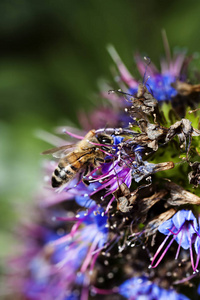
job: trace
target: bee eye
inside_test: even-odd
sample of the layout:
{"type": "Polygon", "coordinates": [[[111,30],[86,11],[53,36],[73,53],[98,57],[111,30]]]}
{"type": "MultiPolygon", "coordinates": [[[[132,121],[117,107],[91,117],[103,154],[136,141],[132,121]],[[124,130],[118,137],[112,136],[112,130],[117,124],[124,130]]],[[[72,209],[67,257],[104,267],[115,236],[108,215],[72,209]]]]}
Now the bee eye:
{"type": "Polygon", "coordinates": [[[112,144],[112,139],[108,137],[104,136],[101,136],[97,137],[98,141],[102,144],[107,144],[108,145],[112,144]]]}

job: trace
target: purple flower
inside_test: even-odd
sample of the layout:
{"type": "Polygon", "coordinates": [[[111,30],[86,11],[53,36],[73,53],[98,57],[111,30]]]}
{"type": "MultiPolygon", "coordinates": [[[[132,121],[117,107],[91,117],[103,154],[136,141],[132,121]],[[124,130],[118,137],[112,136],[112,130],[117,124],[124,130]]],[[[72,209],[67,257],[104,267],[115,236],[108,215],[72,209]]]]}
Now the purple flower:
{"type": "MultiPolygon", "coordinates": [[[[78,214],[75,218],[66,218],[66,222],[72,220],[76,221],[70,233],[57,240],[52,243],[60,252],[61,249],[61,255],[59,255],[59,264],[67,267],[68,265],[72,264],[74,258],[74,265],[76,265],[76,270],[78,267],[83,274],[90,266],[90,272],[93,269],[97,256],[106,243],[108,238],[107,233],[108,233],[107,224],[107,217],[99,210],[97,206],[92,206],[88,212],[83,211],[78,214]]],[[[61,220],[65,221],[65,218],[61,218],[61,220]]]]}
{"type": "Polygon", "coordinates": [[[12,279],[12,284],[15,290],[17,291],[29,300],[40,300],[45,299],[49,300],[58,299],[76,299],[77,294],[74,289],[76,285],[83,295],[86,295],[82,298],[87,300],[89,279],[87,270],[92,272],[97,258],[100,252],[104,247],[108,239],[107,218],[97,206],[92,206],[88,212],[82,211],[76,217],[62,218],[57,218],[58,222],[55,230],[42,226],[33,228],[30,226],[26,231],[27,246],[24,255],[12,262],[12,266],[17,270],[12,279]],[[66,235],[63,228],[65,223],[75,222],[70,232],[66,235]]]}
{"type": "Polygon", "coordinates": [[[91,130],[91,128],[97,129],[100,128],[107,126],[116,128],[117,127],[125,126],[125,127],[129,125],[129,123],[133,121],[132,120],[130,116],[124,111],[124,99],[117,97],[114,98],[113,95],[108,95],[107,91],[106,93],[101,93],[101,96],[109,101],[110,106],[112,105],[113,107],[98,107],[98,109],[94,109],[91,114],[86,114],[85,112],[81,112],[78,114],[78,118],[80,123],[82,127],[83,128],[87,131],[91,130]]]}
{"type": "MultiPolygon", "coordinates": [[[[170,85],[174,82],[179,78],[180,80],[180,75],[183,64],[185,59],[185,55],[184,53],[181,53],[174,55],[174,57],[168,61],[165,59],[161,59],[161,71],[159,72],[156,67],[152,64],[149,65],[147,71],[148,81],[147,79],[146,85],[148,89],[158,101],[163,101],[170,100],[177,95],[177,91],[170,85]]],[[[138,69],[140,72],[142,76],[144,76],[146,67],[146,64],[144,60],[141,56],[137,55],[136,58],[136,62],[138,69]]]]}
{"type": "MultiPolygon", "coordinates": [[[[45,138],[59,146],[70,146],[42,153],[53,153],[56,158],[62,157],[57,166],[56,162],[48,163],[46,181],[49,185],[40,199],[37,217],[33,219],[36,224],[21,230],[25,247],[24,254],[12,261],[11,279],[14,293],[21,298],[29,300],[87,300],[92,297],[100,298],[97,294],[106,295],[107,299],[124,298],[132,300],[169,300],[188,300],[188,298],[172,289],[172,285],[177,286],[195,277],[200,258],[200,222],[190,210],[177,210],[188,204],[198,212],[199,198],[190,192],[189,193],[176,184],[179,188],[175,189],[169,182],[162,180],[156,175],[151,182],[151,175],[174,167],[175,163],[171,161],[159,163],[164,153],[169,150],[171,158],[176,161],[180,155],[176,141],[170,147],[165,147],[176,135],[181,141],[189,144],[184,166],[177,166],[178,169],[169,175],[182,185],[186,182],[179,174],[183,169],[186,174],[188,167],[193,168],[188,176],[191,184],[198,186],[200,169],[198,162],[192,163],[192,158],[198,154],[198,148],[192,139],[194,133],[198,136],[198,130],[194,129],[190,120],[184,118],[170,126],[168,122],[175,122],[176,114],[171,113],[171,103],[169,107],[169,120],[167,119],[168,107],[163,115],[157,106],[158,102],[172,100],[172,105],[187,96],[180,93],[180,88],[184,84],[181,72],[185,56],[180,54],[161,62],[161,72],[152,64],[145,64],[140,55],[136,56],[136,63],[143,79],[143,85],[134,79],[122,62],[114,48],[110,46],[109,50],[118,68],[119,76],[115,77],[121,89],[117,94],[112,90],[107,97],[111,106],[97,109],[88,118],[82,113],[80,121],[88,132],[83,138],[84,132],[67,127],[61,132],[83,141],[76,145],[50,135],[45,138]],[[188,260],[184,260],[177,273],[177,263],[165,264],[154,270],[148,270],[149,256],[154,246],[158,247],[151,264],[152,269],[157,267],[174,241],[178,244],[174,259],[178,259],[181,247],[188,253],[188,260]],[[50,188],[51,175],[52,171],[60,184],[53,184],[56,190],[50,188]],[[187,276],[191,258],[193,275],[187,276]],[[160,246],[157,244],[163,233],[166,237],[160,246]],[[118,94],[125,96],[128,103],[124,104],[124,98],[118,94]],[[113,200],[115,205],[110,209],[113,200]],[[160,232],[156,238],[156,230],[160,232]],[[122,92],[127,89],[128,93],[122,92]]],[[[199,94],[199,85],[188,86],[193,89],[199,94]]],[[[198,108],[192,112],[198,113],[198,108]]]]}
{"type": "MultiPolygon", "coordinates": [[[[147,65],[143,58],[139,55],[135,55],[135,59],[139,72],[143,78],[146,73],[146,78],[143,79],[146,80],[145,86],[146,85],[149,91],[154,97],[157,101],[163,101],[170,100],[177,95],[177,90],[170,85],[178,79],[182,79],[180,77],[181,70],[185,59],[185,53],[179,53],[175,54],[173,58],[169,60],[163,59],[161,61],[161,69],[160,73],[152,62],[147,69],[147,65]]],[[[127,84],[128,89],[128,93],[134,95],[137,93],[138,85],[138,81],[135,80],[129,72],[121,60],[115,49],[111,46],[108,47],[109,52],[116,64],[118,68],[120,75],[118,82],[121,87],[123,87],[123,83],[127,84]]]]}
{"type": "Polygon", "coordinates": [[[179,246],[176,253],[175,259],[177,259],[179,252],[181,247],[186,250],[190,249],[191,262],[193,270],[196,271],[198,264],[199,260],[200,248],[200,241],[198,231],[198,226],[197,221],[191,210],[180,210],[170,219],[164,222],[159,226],[158,230],[162,233],[167,236],[158,249],[153,258],[151,265],[154,269],[160,262],[175,239],[179,246]],[[167,241],[172,235],[173,237],[169,243],[166,248],[160,256],[156,263],[154,263],[157,257],[160,253],[167,241]],[[192,245],[194,244],[195,250],[197,254],[197,260],[195,265],[194,263],[192,245]]]}
{"type": "Polygon", "coordinates": [[[177,293],[173,290],[166,290],[160,287],[151,281],[147,278],[143,276],[144,277],[134,277],[125,281],[119,288],[119,294],[120,294],[124,297],[131,300],[141,300],[145,299],[152,300],[168,300],[166,299],[175,300],[189,300],[186,296],[177,293]]]}
{"type": "MultiPolygon", "coordinates": [[[[96,172],[92,171],[86,178],[90,183],[96,183],[100,184],[98,188],[93,192],[89,195],[93,195],[101,190],[105,189],[106,191],[104,195],[104,198],[113,193],[117,190],[122,183],[125,183],[129,188],[132,181],[132,168],[135,157],[132,152],[132,157],[126,154],[126,152],[122,149],[120,144],[124,138],[119,136],[113,136],[113,152],[110,156],[109,152],[107,158],[108,162],[102,164],[100,169],[96,172]]],[[[114,201],[115,197],[113,196],[110,201],[107,207],[106,212],[107,212],[112,202],[114,201]]]]}

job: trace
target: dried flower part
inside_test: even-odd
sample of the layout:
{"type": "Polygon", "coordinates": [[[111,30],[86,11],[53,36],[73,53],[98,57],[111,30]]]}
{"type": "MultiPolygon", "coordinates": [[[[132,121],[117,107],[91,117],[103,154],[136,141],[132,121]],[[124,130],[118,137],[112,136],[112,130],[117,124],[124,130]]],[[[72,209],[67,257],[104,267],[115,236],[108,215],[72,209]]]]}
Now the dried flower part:
{"type": "Polygon", "coordinates": [[[176,212],[176,210],[172,208],[170,209],[156,217],[151,221],[149,222],[145,228],[145,236],[154,235],[157,231],[159,226],[172,217],[176,212]]]}
{"type": "Polygon", "coordinates": [[[192,193],[185,190],[180,186],[172,182],[168,182],[167,184],[166,182],[166,187],[170,192],[170,197],[167,201],[167,203],[171,205],[176,206],[187,204],[196,205],[200,205],[200,197],[192,193]]]}
{"type": "Polygon", "coordinates": [[[200,163],[198,162],[193,162],[195,163],[191,164],[192,171],[188,174],[188,176],[190,184],[192,184],[196,187],[198,187],[198,186],[200,183],[200,163]]]}
{"type": "Polygon", "coordinates": [[[139,84],[137,94],[134,95],[128,99],[131,104],[131,106],[130,107],[125,109],[125,111],[129,113],[131,117],[135,120],[136,119],[140,119],[144,118],[146,119],[148,115],[152,116],[155,112],[158,105],[158,103],[157,101],[147,89],[145,85],[139,84]]]}
{"type": "Polygon", "coordinates": [[[199,93],[200,91],[200,84],[193,85],[186,82],[182,82],[178,80],[176,81],[171,84],[173,88],[174,87],[177,91],[179,95],[180,94],[182,96],[188,96],[194,93],[199,93]]]}

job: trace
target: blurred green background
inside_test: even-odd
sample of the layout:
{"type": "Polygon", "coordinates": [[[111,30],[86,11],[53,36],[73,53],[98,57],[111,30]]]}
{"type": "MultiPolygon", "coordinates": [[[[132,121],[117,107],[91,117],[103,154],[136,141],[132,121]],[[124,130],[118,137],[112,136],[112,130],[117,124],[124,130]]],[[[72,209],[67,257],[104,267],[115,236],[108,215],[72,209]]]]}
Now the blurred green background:
{"type": "MultiPolygon", "coordinates": [[[[43,177],[41,165],[43,158],[40,153],[51,146],[36,138],[34,132],[38,129],[43,129],[53,133],[53,128],[59,125],[74,124],[78,125],[77,112],[82,109],[87,111],[93,107],[98,89],[97,81],[102,78],[112,82],[110,67],[113,63],[106,49],[108,43],[113,44],[131,72],[136,74],[133,53],[138,51],[149,56],[153,62],[159,65],[160,55],[164,53],[161,35],[161,29],[165,29],[172,49],[177,46],[188,50],[188,54],[198,53],[200,46],[199,30],[200,32],[200,1],[173,0],[163,1],[149,0],[145,1],[117,0],[58,0],[54,1],[22,0],[0,0],[0,7],[0,172],[0,235],[1,241],[0,254],[3,258],[7,253],[13,251],[13,241],[11,233],[21,213],[26,213],[23,208],[29,201],[34,201],[34,197],[43,177]]],[[[199,66],[199,58],[195,63],[199,66]]]]}

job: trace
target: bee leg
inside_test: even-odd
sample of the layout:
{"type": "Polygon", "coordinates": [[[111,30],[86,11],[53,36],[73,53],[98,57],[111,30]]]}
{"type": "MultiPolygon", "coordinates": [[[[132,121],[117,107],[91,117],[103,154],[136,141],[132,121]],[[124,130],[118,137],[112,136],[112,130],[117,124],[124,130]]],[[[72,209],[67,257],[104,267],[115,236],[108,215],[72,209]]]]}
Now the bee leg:
{"type": "Polygon", "coordinates": [[[86,167],[82,177],[82,182],[87,186],[90,184],[87,178],[85,178],[90,172],[90,166],[88,165],[86,165],[86,167]]]}
{"type": "Polygon", "coordinates": [[[107,157],[109,158],[104,159],[104,163],[109,163],[113,161],[114,160],[110,157],[111,158],[107,157]]]}
{"type": "Polygon", "coordinates": [[[85,186],[89,186],[90,182],[86,179],[83,178],[82,181],[85,185],[85,186]]]}
{"type": "Polygon", "coordinates": [[[94,165],[100,165],[98,164],[103,163],[106,161],[104,159],[100,158],[95,158],[94,161],[94,165]]]}

